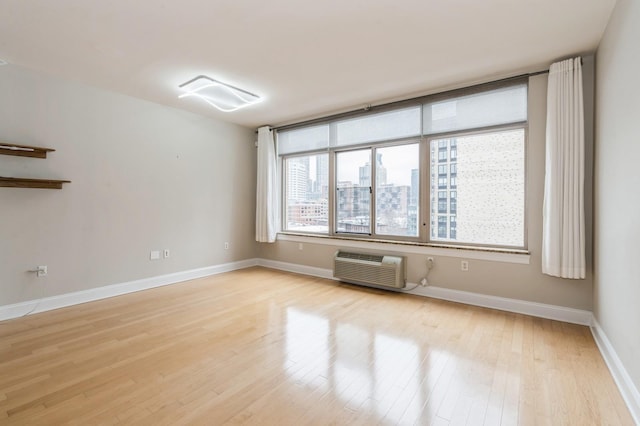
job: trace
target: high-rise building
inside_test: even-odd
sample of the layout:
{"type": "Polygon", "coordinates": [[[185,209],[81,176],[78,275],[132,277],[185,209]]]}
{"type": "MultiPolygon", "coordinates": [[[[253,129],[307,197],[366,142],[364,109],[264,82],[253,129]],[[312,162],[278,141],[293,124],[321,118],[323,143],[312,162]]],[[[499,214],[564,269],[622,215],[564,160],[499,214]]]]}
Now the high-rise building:
{"type": "Polygon", "coordinates": [[[309,161],[309,157],[301,157],[287,161],[287,180],[288,184],[287,189],[287,197],[289,202],[307,201],[307,195],[309,191],[309,176],[308,171],[309,161]]]}
{"type": "Polygon", "coordinates": [[[457,236],[457,140],[454,138],[450,139],[442,139],[438,141],[431,158],[431,192],[432,196],[431,205],[431,236],[435,238],[455,240],[457,236]]]}
{"type": "Polygon", "coordinates": [[[522,243],[522,231],[524,224],[524,155],[521,131],[508,131],[494,134],[470,136],[432,141],[431,172],[431,235],[433,239],[503,244],[507,241],[517,245],[522,243]]]}
{"type": "Polygon", "coordinates": [[[407,210],[407,235],[418,236],[419,204],[419,169],[411,169],[411,183],[409,199],[409,204],[407,210]]]}
{"type": "Polygon", "coordinates": [[[340,224],[350,222],[361,224],[369,225],[370,207],[370,195],[368,186],[366,187],[353,186],[351,182],[338,182],[337,200],[338,222],[338,228],[340,231],[340,224]]]}
{"type": "Polygon", "coordinates": [[[329,175],[329,158],[327,154],[321,155],[316,155],[316,191],[319,195],[318,194],[319,198],[324,199],[328,199],[329,175]]]}
{"type": "MultiPolygon", "coordinates": [[[[387,171],[382,162],[382,154],[378,153],[376,157],[376,182],[378,187],[387,184],[387,171]]],[[[359,182],[360,186],[364,186],[368,187],[371,186],[371,166],[369,161],[364,166],[359,167],[359,182]]]]}
{"type": "Polygon", "coordinates": [[[419,197],[419,169],[411,169],[411,180],[410,201],[410,205],[418,205],[419,197]]]}
{"type": "Polygon", "coordinates": [[[403,235],[412,235],[407,233],[407,220],[409,208],[409,204],[411,188],[407,185],[397,185],[390,184],[377,187],[376,194],[376,218],[377,222],[376,226],[377,232],[384,234],[403,235]]]}

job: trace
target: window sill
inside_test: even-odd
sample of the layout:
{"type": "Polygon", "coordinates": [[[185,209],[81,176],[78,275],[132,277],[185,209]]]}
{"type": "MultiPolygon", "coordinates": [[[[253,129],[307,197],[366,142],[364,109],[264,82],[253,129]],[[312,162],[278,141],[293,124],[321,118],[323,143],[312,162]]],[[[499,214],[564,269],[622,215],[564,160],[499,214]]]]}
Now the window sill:
{"type": "Polygon", "coordinates": [[[342,247],[381,250],[392,250],[406,253],[460,258],[519,264],[530,264],[530,254],[527,250],[490,248],[482,247],[452,246],[438,244],[400,241],[376,240],[364,240],[355,238],[287,233],[280,232],[276,238],[280,241],[285,241],[314,244],[329,245],[342,247]]]}

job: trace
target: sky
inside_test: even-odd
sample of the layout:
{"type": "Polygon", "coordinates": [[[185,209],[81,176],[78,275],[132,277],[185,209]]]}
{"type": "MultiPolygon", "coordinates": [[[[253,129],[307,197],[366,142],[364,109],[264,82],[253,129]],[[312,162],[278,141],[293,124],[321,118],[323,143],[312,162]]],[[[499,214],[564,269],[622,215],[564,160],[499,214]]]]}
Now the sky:
{"type": "MultiPolygon", "coordinates": [[[[398,185],[411,185],[411,170],[419,168],[419,148],[418,144],[411,144],[377,149],[377,153],[382,155],[382,164],[387,170],[387,183],[398,185]]],[[[370,161],[370,149],[365,150],[349,151],[337,154],[338,180],[343,181],[359,182],[359,168],[370,161]]],[[[315,180],[315,167],[313,167],[313,174],[309,176],[315,180]]]]}

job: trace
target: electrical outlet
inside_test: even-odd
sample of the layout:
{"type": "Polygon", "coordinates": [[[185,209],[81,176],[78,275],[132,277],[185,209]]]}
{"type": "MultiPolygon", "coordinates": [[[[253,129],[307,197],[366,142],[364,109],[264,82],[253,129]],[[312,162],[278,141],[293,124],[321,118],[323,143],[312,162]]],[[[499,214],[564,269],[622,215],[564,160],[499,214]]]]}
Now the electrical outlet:
{"type": "Polygon", "coordinates": [[[469,262],[465,260],[461,261],[461,271],[465,271],[465,272],[469,270],[469,262]]]}
{"type": "Polygon", "coordinates": [[[46,265],[42,266],[38,266],[37,269],[37,275],[38,277],[42,277],[47,276],[48,273],[48,269],[46,265]]]}
{"type": "Polygon", "coordinates": [[[47,266],[45,265],[43,266],[36,266],[36,269],[32,269],[27,271],[27,272],[36,273],[36,276],[39,277],[47,276],[48,270],[47,266]]]}
{"type": "Polygon", "coordinates": [[[299,243],[298,246],[298,250],[302,251],[304,247],[303,244],[304,243],[299,243]]]}
{"type": "Polygon", "coordinates": [[[230,243],[229,242],[225,242],[224,245],[224,249],[227,250],[229,249],[230,245],[230,243]]]}
{"type": "Polygon", "coordinates": [[[160,251],[158,250],[154,250],[150,252],[150,260],[159,260],[160,258],[160,251]]]}
{"type": "Polygon", "coordinates": [[[164,249],[163,253],[163,257],[165,258],[169,258],[170,256],[170,250],[168,249],[164,249]]]}

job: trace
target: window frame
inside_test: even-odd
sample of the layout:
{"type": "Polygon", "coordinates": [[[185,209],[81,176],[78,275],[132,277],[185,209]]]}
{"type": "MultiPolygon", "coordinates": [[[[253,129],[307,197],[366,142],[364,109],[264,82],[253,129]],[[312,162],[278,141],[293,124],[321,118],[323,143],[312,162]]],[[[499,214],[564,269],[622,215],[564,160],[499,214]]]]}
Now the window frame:
{"type": "Polygon", "coordinates": [[[329,181],[331,186],[331,178],[337,179],[337,166],[336,155],[342,152],[356,151],[366,149],[371,149],[371,173],[370,182],[371,186],[370,197],[370,234],[360,233],[337,232],[337,182],[334,182],[333,187],[329,192],[329,208],[333,215],[331,215],[329,222],[333,222],[328,234],[320,234],[335,237],[368,240],[406,241],[417,243],[423,242],[422,228],[422,212],[421,202],[423,197],[422,190],[422,179],[420,175],[423,165],[423,161],[424,139],[419,137],[413,137],[387,141],[362,144],[351,147],[337,147],[328,149],[330,157],[329,162],[331,168],[329,181]],[[419,172],[418,185],[418,200],[417,204],[418,210],[417,236],[409,236],[382,234],[376,233],[376,224],[377,218],[376,213],[377,199],[376,194],[377,168],[374,163],[376,158],[377,149],[414,144],[418,146],[419,155],[418,168],[419,172]]]}
{"type": "MultiPolygon", "coordinates": [[[[369,232],[339,232],[337,228],[338,222],[338,209],[337,194],[339,189],[337,185],[338,184],[337,177],[338,170],[337,169],[338,164],[336,156],[340,153],[352,152],[359,151],[363,151],[369,149],[366,147],[361,147],[355,148],[349,147],[346,149],[342,149],[330,150],[330,156],[333,157],[333,170],[330,169],[330,175],[333,175],[335,180],[335,184],[332,189],[329,190],[329,197],[334,197],[333,206],[330,211],[333,212],[333,223],[329,229],[328,235],[333,236],[338,236],[369,237],[373,235],[373,224],[375,219],[373,214],[374,210],[374,197],[372,189],[375,175],[374,153],[371,149],[369,153],[370,163],[370,180],[369,203],[369,232]]],[[[329,204],[332,204],[330,200],[329,204]]]]}
{"type": "MultiPolygon", "coordinates": [[[[330,195],[332,186],[331,165],[331,157],[327,150],[325,149],[318,151],[298,152],[284,155],[278,158],[278,170],[280,170],[280,211],[282,212],[280,220],[280,232],[296,234],[313,235],[325,236],[329,233],[307,231],[291,230],[287,230],[288,220],[288,192],[287,183],[288,167],[287,160],[294,158],[305,157],[324,154],[329,155],[328,164],[328,170],[329,178],[328,187],[328,195],[330,195]]],[[[327,211],[327,225],[329,231],[331,228],[331,207],[330,200],[328,200],[327,211]]]]}
{"type": "MultiPolygon", "coordinates": [[[[524,155],[523,159],[524,167],[524,181],[523,196],[524,200],[523,235],[523,246],[516,246],[492,244],[431,240],[431,229],[427,229],[427,244],[437,246],[470,247],[498,249],[528,250],[528,132],[528,121],[490,126],[456,132],[449,132],[438,134],[429,135],[424,137],[427,147],[430,147],[432,141],[447,138],[452,138],[465,137],[486,134],[503,132],[523,129],[523,147],[524,155]]],[[[431,204],[427,206],[428,216],[426,221],[427,225],[431,223],[431,204]]],[[[458,188],[456,183],[455,189],[456,193],[456,220],[458,215],[457,206],[457,196],[458,188]]],[[[431,162],[428,158],[428,177],[431,173],[430,167],[431,162]]],[[[442,165],[438,159],[436,166],[442,165]]],[[[440,192],[440,187],[435,190],[440,192]]],[[[456,221],[456,233],[457,231],[457,219],[456,221]]]]}

